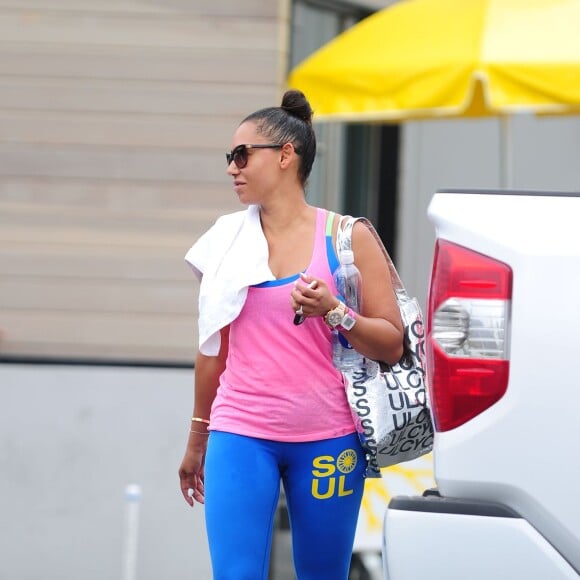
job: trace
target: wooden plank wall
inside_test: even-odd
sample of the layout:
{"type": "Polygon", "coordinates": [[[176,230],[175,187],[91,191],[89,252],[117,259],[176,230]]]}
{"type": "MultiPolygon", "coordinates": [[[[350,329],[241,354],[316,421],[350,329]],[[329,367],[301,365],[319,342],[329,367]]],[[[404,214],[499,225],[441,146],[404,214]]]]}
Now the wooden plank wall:
{"type": "Polygon", "coordinates": [[[182,258],[193,241],[222,213],[241,209],[225,173],[224,153],[241,118],[257,108],[278,103],[284,74],[286,2],[279,0],[0,0],[0,357],[31,356],[192,363],[196,347],[197,284],[182,258]]]}

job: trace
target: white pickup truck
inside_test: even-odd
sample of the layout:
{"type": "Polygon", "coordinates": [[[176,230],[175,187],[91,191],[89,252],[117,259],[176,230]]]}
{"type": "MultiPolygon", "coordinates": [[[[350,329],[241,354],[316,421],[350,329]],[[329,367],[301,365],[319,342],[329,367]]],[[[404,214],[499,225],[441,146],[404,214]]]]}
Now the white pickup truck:
{"type": "Polygon", "coordinates": [[[383,526],[383,573],[385,580],[578,580],[580,576],[580,463],[578,449],[580,442],[580,193],[497,191],[442,191],[435,194],[427,212],[437,234],[427,312],[427,349],[429,390],[436,428],[433,456],[436,487],[419,497],[397,496],[388,503],[383,526]]]}

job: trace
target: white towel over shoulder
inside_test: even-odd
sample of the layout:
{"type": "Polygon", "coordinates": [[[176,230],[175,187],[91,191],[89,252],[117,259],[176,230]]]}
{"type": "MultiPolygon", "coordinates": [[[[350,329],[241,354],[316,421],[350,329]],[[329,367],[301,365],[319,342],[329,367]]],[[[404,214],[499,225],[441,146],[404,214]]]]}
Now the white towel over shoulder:
{"type": "Polygon", "coordinates": [[[221,216],[210,229],[202,235],[186,254],[185,259],[201,282],[199,294],[199,315],[198,324],[200,353],[210,356],[217,356],[220,348],[220,331],[237,317],[245,302],[249,286],[275,279],[268,265],[268,247],[260,222],[259,206],[252,205],[246,210],[221,216]]]}

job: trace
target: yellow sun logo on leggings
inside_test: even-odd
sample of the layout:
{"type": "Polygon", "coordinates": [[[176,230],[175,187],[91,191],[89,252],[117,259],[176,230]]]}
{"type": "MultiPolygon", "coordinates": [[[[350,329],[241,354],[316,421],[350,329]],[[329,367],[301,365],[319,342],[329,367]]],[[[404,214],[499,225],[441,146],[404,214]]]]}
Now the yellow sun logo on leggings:
{"type": "Polygon", "coordinates": [[[336,463],[338,470],[342,473],[348,473],[352,472],[355,468],[357,463],[357,457],[356,452],[352,449],[346,449],[339,455],[336,463]]]}

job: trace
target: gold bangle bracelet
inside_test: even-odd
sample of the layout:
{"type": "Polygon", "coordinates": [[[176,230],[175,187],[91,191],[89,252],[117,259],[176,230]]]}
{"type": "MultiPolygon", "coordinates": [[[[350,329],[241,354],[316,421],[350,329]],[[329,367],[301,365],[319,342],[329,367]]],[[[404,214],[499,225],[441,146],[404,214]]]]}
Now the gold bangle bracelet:
{"type": "Polygon", "coordinates": [[[192,420],[194,422],[200,422],[204,423],[208,425],[210,424],[210,422],[209,420],[197,417],[192,417],[191,421],[192,420]]]}
{"type": "Polygon", "coordinates": [[[202,435],[209,436],[209,432],[201,432],[190,429],[190,433],[194,433],[202,435]]]}

